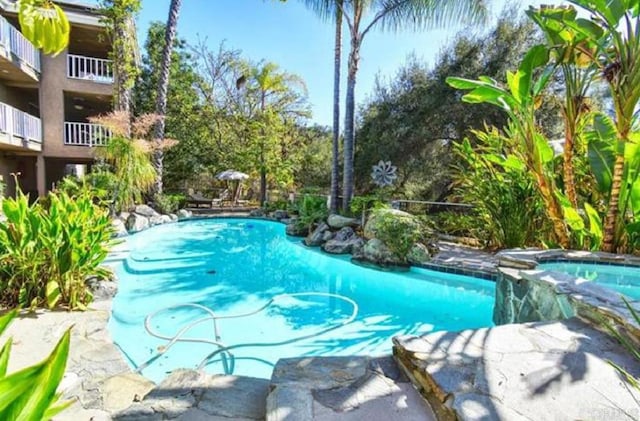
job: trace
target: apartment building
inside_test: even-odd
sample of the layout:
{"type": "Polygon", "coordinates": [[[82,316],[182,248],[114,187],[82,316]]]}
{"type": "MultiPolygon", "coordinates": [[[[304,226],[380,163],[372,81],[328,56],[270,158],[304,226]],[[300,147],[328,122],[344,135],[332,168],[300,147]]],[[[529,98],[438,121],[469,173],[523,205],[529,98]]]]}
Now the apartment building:
{"type": "Polygon", "coordinates": [[[15,195],[15,184],[11,173],[19,173],[18,180],[23,191],[30,193],[32,197],[45,194],[53,185],[67,174],[85,169],[93,162],[96,150],[108,140],[109,132],[102,127],[89,123],[88,118],[111,110],[113,85],[114,80],[111,63],[108,58],[111,47],[95,6],[75,1],[55,1],[65,10],[72,27],[68,49],[54,57],[43,55],[20,33],[15,0],[0,0],[0,176],[6,184],[6,195],[15,195]]]}

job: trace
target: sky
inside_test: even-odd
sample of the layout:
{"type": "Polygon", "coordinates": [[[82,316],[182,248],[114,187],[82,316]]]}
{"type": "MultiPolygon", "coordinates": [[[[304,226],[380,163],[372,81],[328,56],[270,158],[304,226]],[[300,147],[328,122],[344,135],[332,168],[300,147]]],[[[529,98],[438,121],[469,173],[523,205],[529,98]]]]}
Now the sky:
{"type": "MultiPolygon", "coordinates": [[[[300,0],[289,0],[285,3],[275,0],[183,0],[178,26],[178,35],[194,45],[199,39],[205,40],[213,50],[223,41],[227,47],[241,50],[244,57],[255,61],[264,60],[275,62],[285,71],[301,76],[306,83],[313,113],[312,122],[329,126],[332,124],[334,35],[333,23],[324,22],[304,7],[300,0]]],[[[361,52],[361,59],[356,88],[356,103],[361,104],[374,89],[376,75],[386,78],[392,77],[411,54],[432,65],[439,51],[464,28],[459,26],[420,32],[407,31],[396,33],[375,31],[366,35],[361,52]]],[[[143,45],[150,22],[158,20],[166,21],[170,0],[143,0],[143,7],[138,20],[139,44],[143,45]]],[[[520,3],[508,0],[491,0],[492,17],[498,16],[505,6],[523,9],[531,5],[562,3],[560,0],[524,0],[520,3]]],[[[343,36],[343,49],[345,56],[343,63],[342,99],[341,104],[343,109],[346,68],[346,55],[349,47],[346,27],[343,36]]]]}

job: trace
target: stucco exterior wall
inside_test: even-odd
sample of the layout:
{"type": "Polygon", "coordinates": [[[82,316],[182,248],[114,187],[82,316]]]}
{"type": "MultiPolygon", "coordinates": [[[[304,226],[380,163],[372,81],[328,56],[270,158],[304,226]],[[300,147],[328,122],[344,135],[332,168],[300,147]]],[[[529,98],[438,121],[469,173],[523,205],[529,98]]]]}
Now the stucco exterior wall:
{"type": "Polygon", "coordinates": [[[64,145],[64,125],[65,117],[64,92],[73,92],[88,93],[94,95],[102,95],[108,98],[112,95],[113,85],[82,80],[71,79],[67,77],[67,57],[66,52],[54,57],[42,57],[42,71],[40,85],[41,118],[43,123],[43,153],[46,158],[54,157],[59,158],[94,158],[95,150],[89,147],[64,145]]]}

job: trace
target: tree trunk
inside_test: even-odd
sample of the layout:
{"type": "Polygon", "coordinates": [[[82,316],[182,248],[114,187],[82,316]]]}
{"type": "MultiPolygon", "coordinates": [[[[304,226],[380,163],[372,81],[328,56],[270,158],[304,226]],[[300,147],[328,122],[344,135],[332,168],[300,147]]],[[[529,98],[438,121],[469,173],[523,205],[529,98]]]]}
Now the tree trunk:
{"type": "Polygon", "coordinates": [[[131,111],[132,91],[136,76],[132,69],[137,65],[135,55],[135,41],[130,38],[136,34],[133,30],[134,26],[131,17],[115,17],[113,23],[113,44],[114,48],[113,55],[113,59],[115,78],[115,86],[114,111],[124,112],[128,115],[130,120],[131,111]]]}
{"type": "Polygon", "coordinates": [[[565,139],[563,155],[563,176],[566,195],[572,206],[576,209],[578,208],[578,204],[573,163],[574,153],[574,132],[567,126],[565,129],[565,139]]]}
{"type": "Polygon", "coordinates": [[[330,200],[330,213],[336,213],[338,209],[339,183],[339,178],[340,174],[339,167],[339,146],[340,124],[340,86],[341,64],[342,28],[342,10],[337,6],[336,11],[335,46],[334,67],[333,126],[332,157],[331,185],[330,200]]]}
{"type": "Polygon", "coordinates": [[[355,95],[356,75],[358,70],[360,41],[359,34],[351,34],[351,50],[349,55],[347,84],[345,114],[344,141],[343,146],[343,197],[342,202],[344,213],[349,212],[350,202],[353,196],[354,188],[354,162],[355,140],[355,95]]]}
{"type": "Polygon", "coordinates": [[[158,120],[155,126],[154,135],[156,143],[156,148],[153,154],[153,163],[157,173],[155,187],[155,193],[162,193],[163,189],[162,179],[163,171],[163,162],[164,154],[161,145],[165,135],[165,123],[167,99],[172,52],[177,30],[177,25],[180,8],[182,0],[171,0],[165,35],[165,43],[163,50],[158,86],[156,102],[156,113],[158,116],[158,120]]]}
{"type": "Polygon", "coordinates": [[[615,160],[612,178],[612,186],[608,209],[604,224],[604,236],[602,249],[604,251],[612,253],[616,251],[616,242],[615,240],[617,223],[619,208],[619,201],[625,162],[624,153],[618,153],[615,160]]]}
{"type": "Polygon", "coordinates": [[[261,207],[264,207],[266,202],[267,181],[266,176],[266,170],[263,165],[260,171],[260,203],[261,207]]]}
{"type": "Polygon", "coordinates": [[[543,201],[545,204],[550,221],[551,220],[554,236],[559,245],[565,249],[570,247],[570,240],[564,219],[562,207],[558,201],[547,180],[541,173],[534,172],[535,177],[538,184],[540,193],[543,201]]]}

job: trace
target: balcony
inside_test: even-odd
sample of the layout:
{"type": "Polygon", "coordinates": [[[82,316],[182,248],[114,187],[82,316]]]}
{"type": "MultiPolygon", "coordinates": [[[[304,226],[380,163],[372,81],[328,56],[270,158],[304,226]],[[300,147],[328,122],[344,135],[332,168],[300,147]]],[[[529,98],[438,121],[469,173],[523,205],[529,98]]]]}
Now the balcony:
{"type": "Polygon", "coordinates": [[[16,146],[20,146],[35,150],[41,150],[42,138],[42,127],[40,119],[4,103],[0,103],[0,133],[8,135],[9,139],[9,144],[16,146]]]}
{"type": "Polygon", "coordinates": [[[4,17],[0,16],[0,45],[4,48],[6,58],[12,60],[17,59],[20,64],[24,65],[37,74],[40,73],[40,55],[38,50],[21,34],[19,30],[9,23],[4,17]]]}
{"type": "Polygon", "coordinates": [[[67,78],[92,81],[99,83],[112,84],[114,80],[112,64],[111,60],[72,54],[67,54],[67,78]]]}
{"type": "Polygon", "coordinates": [[[108,142],[112,135],[111,131],[103,126],[91,123],[73,122],[65,122],[64,127],[64,145],[93,147],[98,146],[105,146],[108,142]]]}

